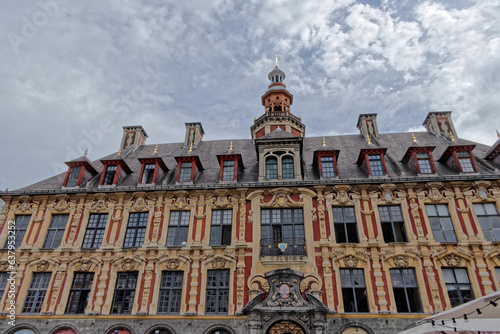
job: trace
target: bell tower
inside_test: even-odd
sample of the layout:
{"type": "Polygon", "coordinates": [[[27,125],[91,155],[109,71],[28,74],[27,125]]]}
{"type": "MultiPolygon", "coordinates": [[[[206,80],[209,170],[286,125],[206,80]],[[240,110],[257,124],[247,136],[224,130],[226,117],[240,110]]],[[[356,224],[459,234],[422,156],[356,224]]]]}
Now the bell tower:
{"type": "Polygon", "coordinates": [[[296,116],[291,113],[290,108],[293,102],[293,95],[287,90],[286,86],[283,82],[286,77],[285,73],[280,68],[277,55],[274,69],[267,75],[270,82],[267,90],[262,96],[262,104],[265,109],[264,114],[254,120],[254,123],[251,127],[252,139],[256,139],[261,138],[279,128],[282,130],[301,138],[305,136],[305,125],[301,123],[301,118],[296,116]]]}

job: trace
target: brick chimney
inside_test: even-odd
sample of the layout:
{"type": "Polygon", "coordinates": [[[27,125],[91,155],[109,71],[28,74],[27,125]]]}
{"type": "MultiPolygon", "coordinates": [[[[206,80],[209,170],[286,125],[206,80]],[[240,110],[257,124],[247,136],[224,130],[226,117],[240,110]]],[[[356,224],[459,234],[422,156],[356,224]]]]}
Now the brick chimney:
{"type": "Polygon", "coordinates": [[[185,141],[185,146],[190,146],[191,144],[194,146],[198,145],[198,143],[202,141],[202,138],[204,134],[205,134],[201,123],[199,122],[195,122],[191,123],[185,123],[186,128],[185,141]]]}
{"type": "Polygon", "coordinates": [[[120,147],[120,151],[127,149],[131,149],[133,150],[140,146],[144,144],[148,136],[147,134],[141,125],[135,126],[123,126],[123,130],[124,130],[122,139],[120,147]]]}
{"type": "Polygon", "coordinates": [[[357,128],[359,129],[361,134],[366,138],[369,133],[369,137],[373,137],[377,138],[379,134],[376,119],[377,114],[375,113],[373,114],[360,114],[358,120],[357,124],[357,128]]]}
{"type": "Polygon", "coordinates": [[[451,111],[437,111],[435,112],[429,112],[427,116],[422,125],[425,126],[426,130],[437,135],[442,135],[447,138],[451,140],[450,131],[456,139],[457,135],[451,116],[451,111]]]}

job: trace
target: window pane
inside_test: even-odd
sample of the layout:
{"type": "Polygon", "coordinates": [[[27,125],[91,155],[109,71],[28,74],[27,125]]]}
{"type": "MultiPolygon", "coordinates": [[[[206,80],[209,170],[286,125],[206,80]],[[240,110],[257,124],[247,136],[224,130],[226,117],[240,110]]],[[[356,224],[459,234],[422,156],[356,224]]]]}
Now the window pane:
{"type": "Polygon", "coordinates": [[[261,255],[265,256],[272,255],[305,255],[304,225],[302,209],[262,209],[261,214],[261,255]]]}
{"type": "Polygon", "coordinates": [[[111,314],[130,314],[132,310],[137,280],[138,272],[119,272],[117,278],[117,282],[115,288],[111,310],[111,314]]]}
{"type": "Polygon", "coordinates": [[[365,286],[364,274],[362,269],[340,269],[340,273],[342,290],[343,299],[345,312],[369,312],[367,296],[367,292],[365,286]]]}
{"type": "Polygon", "coordinates": [[[285,179],[289,179],[294,178],[294,162],[292,157],[288,157],[288,156],[282,158],[282,177],[285,179]]]}
{"type": "Polygon", "coordinates": [[[457,240],[453,225],[448,211],[447,205],[435,205],[427,204],[426,209],[433,234],[435,240],[439,242],[456,242],[457,240]]]}
{"type": "Polygon", "coordinates": [[[266,159],[266,179],[276,179],[278,178],[277,167],[277,159],[274,157],[270,157],[266,159]]]}
{"type": "Polygon", "coordinates": [[[49,228],[48,228],[46,237],[44,242],[43,249],[54,249],[58,247],[61,243],[65,228],[69,215],[65,214],[61,214],[57,215],[53,215],[49,228]]]}
{"type": "Polygon", "coordinates": [[[187,245],[187,240],[189,228],[190,215],[190,211],[171,211],[167,234],[167,241],[166,246],[181,247],[187,245]]]}
{"type": "Polygon", "coordinates": [[[371,174],[373,176],[383,176],[384,172],[382,163],[381,156],[380,154],[377,154],[373,155],[368,155],[371,174]]]}

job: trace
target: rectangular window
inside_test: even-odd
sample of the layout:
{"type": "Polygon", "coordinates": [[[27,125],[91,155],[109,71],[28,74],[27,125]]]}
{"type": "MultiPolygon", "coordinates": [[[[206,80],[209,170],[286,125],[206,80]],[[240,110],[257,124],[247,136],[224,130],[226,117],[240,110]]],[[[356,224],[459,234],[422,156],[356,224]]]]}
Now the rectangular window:
{"type": "Polygon", "coordinates": [[[381,206],[378,208],[383,232],[384,240],[386,243],[393,242],[407,242],[407,238],[406,236],[404,222],[400,206],[395,205],[391,206],[381,206]]]}
{"type": "Polygon", "coordinates": [[[108,214],[90,214],[90,215],[83,241],[82,248],[100,248],[104,234],[108,216],[108,214]]]}
{"type": "Polygon", "coordinates": [[[148,163],[144,165],[144,167],[143,174],[141,183],[144,184],[150,184],[154,181],[153,180],[156,164],[154,163],[148,163]]]}
{"type": "Polygon", "coordinates": [[[226,269],[222,270],[207,270],[206,303],[206,307],[205,314],[228,314],[229,289],[229,285],[230,279],[229,274],[229,270],[226,269]]]}
{"type": "Polygon", "coordinates": [[[486,240],[491,241],[500,241],[500,217],[497,211],[496,207],[494,203],[487,203],[483,204],[474,204],[474,209],[481,227],[484,236],[486,240]]]}
{"type": "Polygon", "coordinates": [[[379,154],[372,154],[368,155],[370,170],[372,176],[385,176],[381,157],[381,155],[379,154]]]}
{"type": "Polygon", "coordinates": [[[462,172],[467,173],[471,172],[475,172],[475,170],[472,163],[471,157],[469,152],[465,152],[463,151],[461,152],[457,152],[457,156],[462,170],[462,172]]]}
{"type": "Polygon", "coordinates": [[[305,255],[305,248],[304,225],[303,213],[302,209],[263,209],[261,212],[261,255],[265,256],[288,255],[305,255]]]}
{"type": "Polygon", "coordinates": [[[442,270],[444,279],[450,300],[451,306],[455,307],[474,299],[474,295],[472,289],[468,276],[466,268],[443,268],[442,270]]]}
{"type": "Polygon", "coordinates": [[[426,209],[428,216],[433,235],[435,240],[439,242],[456,242],[457,238],[455,233],[447,205],[440,204],[438,205],[432,205],[428,204],[430,205],[426,205],[426,209]]]}
{"type": "Polygon", "coordinates": [[[111,310],[111,314],[131,314],[131,310],[132,311],[135,293],[138,276],[138,272],[137,271],[133,272],[119,272],[116,283],[113,299],[111,310]]]}
{"type": "Polygon", "coordinates": [[[117,166],[115,165],[111,166],[107,166],[103,182],[103,185],[112,185],[114,180],[117,169],[117,166]]]}
{"type": "Polygon", "coordinates": [[[268,157],[266,160],[266,179],[270,180],[273,179],[277,179],[278,177],[278,173],[277,158],[275,157],[268,157]]]}
{"type": "Polygon", "coordinates": [[[166,246],[181,247],[186,246],[188,234],[190,217],[190,211],[171,211],[167,234],[167,239],[166,246]]]}
{"type": "Polygon", "coordinates": [[[363,269],[340,269],[340,275],[344,308],[345,313],[352,313],[369,312],[366,286],[364,276],[363,269]]]}
{"type": "Polygon", "coordinates": [[[69,187],[73,187],[77,185],[78,178],[80,173],[81,167],[72,167],[70,172],[66,186],[69,187]]]}
{"type": "Polygon", "coordinates": [[[418,162],[419,169],[421,174],[431,174],[432,172],[432,168],[431,166],[429,153],[425,152],[421,153],[416,153],[416,157],[418,162]]]}
{"type": "Polygon", "coordinates": [[[358,237],[357,224],[354,209],[354,207],[332,207],[333,216],[335,233],[337,243],[358,243],[359,241],[358,237]]]}
{"type": "Polygon", "coordinates": [[[31,215],[16,215],[14,220],[15,224],[14,228],[15,234],[14,236],[10,236],[8,235],[4,248],[6,248],[10,245],[14,244],[15,248],[16,249],[17,249],[21,246],[25,233],[27,230],[29,223],[31,219],[31,215]]]}
{"type": "Polygon", "coordinates": [[[148,212],[141,212],[139,213],[131,213],[128,221],[124,243],[123,248],[131,247],[141,247],[143,244],[146,231],[147,224],[148,218],[148,212]]]}
{"type": "Polygon", "coordinates": [[[158,313],[171,314],[179,314],[180,310],[182,294],[183,278],[184,273],[181,271],[163,271],[160,284],[160,289],[158,305],[158,313]]]}
{"type": "Polygon", "coordinates": [[[53,215],[50,225],[48,229],[44,244],[42,248],[45,249],[53,249],[58,248],[62,240],[68,219],[69,215],[67,214],[60,214],[58,215],[53,215]]]}
{"type": "Polygon", "coordinates": [[[10,278],[10,273],[8,272],[0,272],[0,300],[2,297],[7,283],[7,279],[10,278]]]}
{"type": "Polygon", "coordinates": [[[223,161],[223,167],[222,180],[225,181],[232,181],[234,180],[235,172],[235,161],[233,160],[227,160],[223,161]]]}
{"type": "Polygon", "coordinates": [[[210,246],[231,245],[232,216],[232,210],[213,210],[212,213],[211,227],[210,236],[210,246]]]}
{"type": "Polygon", "coordinates": [[[30,286],[28,290],[24,305],[23,306],[22,313],[40,313],[44,300],[45,296],[51,277],[51,273],[47,272],[39,272],[37,273],[33,273],[33,275],[30,286]]]}
{"type": "Polygon", "coordinates": [[[294,162],[293,158],[289,156],[286,156],[282,158],[282,178],[285,179],[291,179],[295,177],[294,172],[294,162]]]}
{"type": "Polygon", "coordinates": [[[179,176],[179,182],[189,182],[191,181],[192,167],[192,162],[182,162],[179,176]]]}
{"type": "Polygon", "coordinates": [[[324,178],[333,178],[336,176],[335,173],[334,160],[333,156],[322,156],[321,159],[321,167],[322,175],[320,175],[324,178]]]}
{"type": "Polygon", "coordinates": [[[93,278],[95,273],[83,272],[75,272],[71,288],[65,313],[78,314],[85,314],[85,310],[87,306],[92,286],[93,278]]]}
{"type": "Polygon", "coordinates": [[[397,311],[400,313],[417,313],[422,312],[418,289],[418,285],[415,274],[414,269],[410,268],[405,269],[390,269],[390,273],[396,305],[397,311]]]}

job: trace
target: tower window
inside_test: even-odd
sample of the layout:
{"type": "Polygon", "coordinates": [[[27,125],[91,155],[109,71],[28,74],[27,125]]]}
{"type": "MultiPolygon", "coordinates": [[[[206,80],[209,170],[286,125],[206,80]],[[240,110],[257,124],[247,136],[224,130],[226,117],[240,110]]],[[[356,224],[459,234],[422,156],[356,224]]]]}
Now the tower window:
{"type": "Polygon", "coordinates": [[[277,179],[278,177],[278,169],[277,158],[275,157],[270,157],[266,159],[266,179],[277,179]]]}

